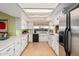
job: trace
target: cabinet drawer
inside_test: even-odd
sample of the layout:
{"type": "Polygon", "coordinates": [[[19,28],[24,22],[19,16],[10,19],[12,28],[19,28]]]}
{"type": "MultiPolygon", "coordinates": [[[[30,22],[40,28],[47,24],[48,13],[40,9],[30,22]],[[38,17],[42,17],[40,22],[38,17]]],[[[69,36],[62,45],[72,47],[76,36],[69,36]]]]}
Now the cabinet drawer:
{"type": "Polygon", "coordinates": [[[10,46],[4,49],[0,52],[0,56],[13,56],[15,51],[14,52],[15,49],[13,45],[11,46],[10,46]]]}

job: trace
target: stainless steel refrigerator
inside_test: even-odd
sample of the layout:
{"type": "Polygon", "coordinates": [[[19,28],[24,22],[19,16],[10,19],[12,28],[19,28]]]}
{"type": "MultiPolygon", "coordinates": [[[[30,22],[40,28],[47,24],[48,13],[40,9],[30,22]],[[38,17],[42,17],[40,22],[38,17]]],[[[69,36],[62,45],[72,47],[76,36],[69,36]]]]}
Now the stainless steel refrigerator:
{"type": "Polygon", "coordinates": [[[79,56],[79,7],[75,8],[74,10],[70,11],[70,19],[71,29],[72,37],[70,38],[72,39],[71,43],[72,41],[71,46],[71,55],[78,56],[79,56]]]}
{"type": "MultiPolygon", "coordinates": [[[[71,55],[75,56],[79,56],[79,5],[75,6],[74,6],[71,10],[67,12],[64,18],[62,18],[63,20],[58,23],[60,23],[60,27],[62,27],[62,31],[64,32],[63,37],[63,44],[65,45],[63,45],[66,56],[70,56],[71,55]],[[64,29],[63,30],[63,28],[64,28],[64,29]]],[[[64,16],[63,14],[62,16],[64,16]]],[[[61,19],[60,18],[60,20],[61,20],[61,19]]],[[[60,28],[60,30],[61,30],[61,29],[60,28]]]]}

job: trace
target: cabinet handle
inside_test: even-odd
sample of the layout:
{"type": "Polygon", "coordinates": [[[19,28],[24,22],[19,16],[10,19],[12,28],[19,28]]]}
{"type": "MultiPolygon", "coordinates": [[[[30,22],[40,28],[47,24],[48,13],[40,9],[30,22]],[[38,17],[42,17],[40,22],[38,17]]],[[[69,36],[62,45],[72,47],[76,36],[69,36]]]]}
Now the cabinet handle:
{"type": "Polygon", "coordinates": [[[10,51],[11,48],[10,47],[7,51],[7,52],[10,51]]]}
{"type": "Polygon", "coordinates": [[[15,51],[15,47],[13,50],[15,51]]]}
{"type": "Polygon", "coordinates": [[[11,56],[10,54],[9,56],[11,56]]]}
{"type": "Polygon", "coordinates": [[[15,56],[15,47],[13,50],[13,56],[15,56]]]}

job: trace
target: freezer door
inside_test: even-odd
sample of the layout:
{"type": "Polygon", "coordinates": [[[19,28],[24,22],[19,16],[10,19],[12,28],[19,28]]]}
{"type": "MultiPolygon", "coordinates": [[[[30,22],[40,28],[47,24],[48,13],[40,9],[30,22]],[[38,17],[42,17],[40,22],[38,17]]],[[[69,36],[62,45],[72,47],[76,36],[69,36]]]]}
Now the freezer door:
{"type": "Polygon", "coordinates": [[[71,55],[76,55],[77,56],[78,55],[79,57],[79,8],[76,8],[76,9],[70,12],[71,18],[71,24],[72,36],[72,50],[71,48],[72,52],[71,50],[71,55]]]}

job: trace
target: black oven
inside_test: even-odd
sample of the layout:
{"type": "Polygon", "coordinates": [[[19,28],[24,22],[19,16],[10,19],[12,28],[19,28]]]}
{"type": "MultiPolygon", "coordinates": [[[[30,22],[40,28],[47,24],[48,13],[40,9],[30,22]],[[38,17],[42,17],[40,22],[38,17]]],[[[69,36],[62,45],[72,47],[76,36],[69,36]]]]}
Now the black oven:
{"type": "Polygon", "coordinates": [[[64,31],[60,31],[59,34],[59,41],[60,45],[62,45],[63,47],[64,43],[64,31]]]}

